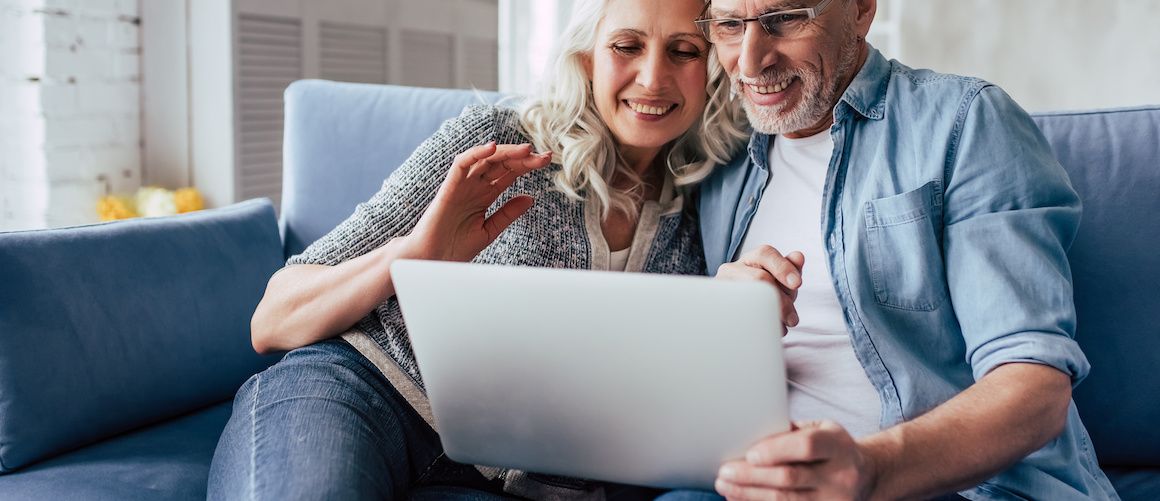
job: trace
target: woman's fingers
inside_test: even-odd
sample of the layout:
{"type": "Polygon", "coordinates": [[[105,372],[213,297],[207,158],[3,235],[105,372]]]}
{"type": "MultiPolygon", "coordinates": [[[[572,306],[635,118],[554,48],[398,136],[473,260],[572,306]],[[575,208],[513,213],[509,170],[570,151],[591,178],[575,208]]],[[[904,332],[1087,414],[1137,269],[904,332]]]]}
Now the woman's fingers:
{"type": "Polygon", "coordinates": [[[523,144],[521,145],[497,145],[491,155],[477,159],[465,175],[469,179],[481,181],[491,186],[495,186],[505,179],[510,181],[531,171],[548,165],[552,157],[551,153],[534,153],[531,144],[523,144]]]}
{"type": "Polygon", "coordinates": [[[474,166],[480,161],[492,156],[497,151],[498,145],[493,141],[470,148],[459,154],[453,159],[452,167],[452,171],[466,175],[470,170],[474,166]]]}
{"type": "Polygon", "coordinates": [[[484,221],[484,227],[487,234],[487,245],[493,241],[513,222],[529,210],[534,202],[533,197],[526,195],[519,195],[514,197],[506,203],[490,217],[484,221]]]}
{"type": "Polygon", "coordinates": [[[516,179],[534,170],[545,167],[551,163],[552,154],[550,153],[534,154],[522,159],[515,159],[511,158],[490,163],[491,171],[481,174],[481,179],[491,186],[498,186],[501,191],[506,190],[516,179]]]}

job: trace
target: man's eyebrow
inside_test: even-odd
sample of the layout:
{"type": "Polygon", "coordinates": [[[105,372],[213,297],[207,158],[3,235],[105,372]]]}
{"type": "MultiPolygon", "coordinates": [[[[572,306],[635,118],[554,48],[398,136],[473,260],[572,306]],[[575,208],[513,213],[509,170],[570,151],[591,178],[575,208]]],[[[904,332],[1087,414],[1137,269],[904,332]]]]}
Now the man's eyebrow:
{"type": "Polygon", "coordinates": [[[739,18],[743,16],[733,11],[729,11],[722,9],[711,7],[707,13],[706,17],[711,19],[722,18],[739,18]]]}
{"type": "MultiPolygon", "coordinates": [[[[798,0],[791,0],[767,6],[761,9],[759,15],[775,12],[796,9],[806,8],[808,6],[806,2],[798,0]]],[[[731,11],[710,7],[708,14],[708,18],[744,18],[745,16],[739,12],[731,11]]]]}

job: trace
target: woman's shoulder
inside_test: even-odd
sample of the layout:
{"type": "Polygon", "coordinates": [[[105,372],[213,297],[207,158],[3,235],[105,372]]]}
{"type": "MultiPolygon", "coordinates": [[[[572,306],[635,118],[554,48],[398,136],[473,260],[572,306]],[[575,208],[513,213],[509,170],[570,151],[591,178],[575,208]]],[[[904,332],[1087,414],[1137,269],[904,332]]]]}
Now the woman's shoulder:
{"type": "Polygon", "coordinates": [[[473,104],[465,107],[458,117],[448,121],[447,125],[463,134],[471,136],[479,143],[490,141],[495,141],[500,144],[515,144],[529,142],[528,137],[521,126],[519,110],[500,104],[473,104]]]}

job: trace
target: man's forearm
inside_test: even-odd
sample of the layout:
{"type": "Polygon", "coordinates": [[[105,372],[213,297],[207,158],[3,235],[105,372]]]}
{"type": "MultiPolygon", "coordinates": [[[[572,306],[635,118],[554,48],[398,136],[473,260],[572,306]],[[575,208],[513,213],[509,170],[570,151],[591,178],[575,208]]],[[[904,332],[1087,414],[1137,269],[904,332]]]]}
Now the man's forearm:
{"type": "Polygon", "coordinates": [[[873,468],[872,483],[869,487],[869,499],[907,499],[928,497],[971,487],[1002,471],[1059,435],[1065,426],[1071,395],[1070,377],[1051,367],[1026,363],[1013,363],[996,368],[959,395],[921,416],[859,440],[859,445],[873,468]]]}

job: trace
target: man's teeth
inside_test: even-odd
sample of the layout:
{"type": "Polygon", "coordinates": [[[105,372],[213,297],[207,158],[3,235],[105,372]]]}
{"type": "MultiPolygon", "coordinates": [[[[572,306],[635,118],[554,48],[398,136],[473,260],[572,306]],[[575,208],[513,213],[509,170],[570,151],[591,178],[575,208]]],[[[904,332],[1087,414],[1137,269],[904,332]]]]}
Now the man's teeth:
{"type": "Polygon", "coordinates": [[[663,107],[651,106],[633,102],[629,102],[629,107],[633,110],[639,113],[658,116],[663,115],[668,112],[669,108],[663,107]]]}
{"type": "Polygon", "coordinates": [[[749,84],[751,88],[760,94],[770,94],[782,92],[789,86],[793,79],[791,78],[773,85],[771,86],[761,86],[749,84]]]}

